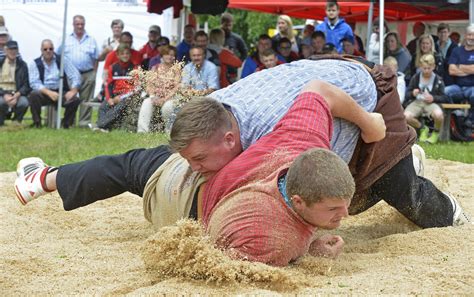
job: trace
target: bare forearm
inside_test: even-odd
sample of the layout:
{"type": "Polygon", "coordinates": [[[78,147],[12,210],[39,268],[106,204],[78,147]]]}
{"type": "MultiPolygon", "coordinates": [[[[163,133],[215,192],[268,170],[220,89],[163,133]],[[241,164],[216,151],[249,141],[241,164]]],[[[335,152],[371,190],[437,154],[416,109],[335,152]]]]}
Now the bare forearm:
{"type": "Polygon", "coordinates": [[[456,65],[452,64],[450,65],[449,66],[449,74],[452,76],[456,76],[461,77],[466,76],[469,74],[465,72],[459,67],[461,65],[456,65]]]}
{"type": "Polygon", "coordinates": [[[474,64],[470,65],[459,65],[459,68],[460,70],[468,75],[474,74],[474,64]]]}

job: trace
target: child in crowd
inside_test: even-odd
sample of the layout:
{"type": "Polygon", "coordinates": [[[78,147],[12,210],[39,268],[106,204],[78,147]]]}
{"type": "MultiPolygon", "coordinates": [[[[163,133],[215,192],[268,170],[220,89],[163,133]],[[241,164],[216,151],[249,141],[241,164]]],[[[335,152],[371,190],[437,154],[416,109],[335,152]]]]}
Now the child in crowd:
{"type": "Polygon", "coordinates": [[[387,66],[391,68],[393,72],[397,74],[397,91],[399,95],[401,104],[403,104],[405,97],[406,88],[405,77],[404,73],[400,72],[398,67],[398,63],[395,57],[390,56],[384,59],[384,66],[387,66]]]}
{"type": "Polygon", "coordinates": [[[445,86],[440,76],[433,72],[436,66],[435,57],[431,53],[420,57],[420,72],[415,75],[411,80],[406,92],[405,98],[406,102],[405,116],[409,125],[420,130],[419,141],[425,141],[431,143],[435,143],[438,141],[439,131],[444,119],[442,109],[437,103],[442,103],[448,101],[444,91],[445,86]],[[425,114],[434,120],[434,129],[429,137],[429,128],[424,125],[425,124],[417,119],[425,114]]]}
{"type": "Polygon", "coordinates": [[[266,49],[262,54],[262,61],[263,65],[257,68],[257,71],[260,71],[264,69],[268,69],[284,63],[279,60],[275,51],[271,49],[266,49]]]}

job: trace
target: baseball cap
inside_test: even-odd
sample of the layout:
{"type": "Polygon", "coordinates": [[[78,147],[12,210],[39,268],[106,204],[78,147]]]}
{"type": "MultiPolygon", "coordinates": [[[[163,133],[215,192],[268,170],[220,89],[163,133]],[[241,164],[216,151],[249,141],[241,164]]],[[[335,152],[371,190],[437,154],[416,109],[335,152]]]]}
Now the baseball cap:
{"type": "Polygon", "coordinates": [[[151,27],[150,25],[149,32],[161,32],[161,31],[160,27],[156,25],[152,25],[151,27]]]}
{"type": "Polygon", "coordinates": [[[11,40],[7,42],[5,46],[9,49],[18,49],[18,43],[15,41],[11,40]]]}
{"type": "Polygon", "coordinates": [[[0,35],[7,35],[9,34],[7,28],[4,26],[0,26],[0,35]]]}

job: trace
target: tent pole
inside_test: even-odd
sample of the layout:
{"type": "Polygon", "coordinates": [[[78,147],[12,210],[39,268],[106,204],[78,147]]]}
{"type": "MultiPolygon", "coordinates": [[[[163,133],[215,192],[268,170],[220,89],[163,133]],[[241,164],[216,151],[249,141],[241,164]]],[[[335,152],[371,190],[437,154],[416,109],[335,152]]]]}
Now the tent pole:
{"type": "Polygon", "coordinates": [[[66,28],[67,12],[68,4],[68,0],[65,0],[64,13],[63,26],[62,39],[61,48],[61,52],[60,54],[61,56],[59,76],[59,96],[57,104],[57,110],[56,129],[60,129],[61,127],[61,110],[63,98],[63,91],[64,85],[63,87],[64,71],[64,54],[65,46],[66,28]]]}
{"type": "Polygon", "coordinates": [[[367,25],[367,34],[366,46],[367,48],[370,43],[370,39],[372,32],[372,27],[373,13],[374,5],[373,0],[371,0],[369,5],[369,9],[367,25]]]}
{"type": "Polygon", "coordinates": [[[384,59],[383,55],[383,51],[384,45],[383,46],[384,40],[384,34],[387,33],[383,31],[385,31],[384,24],[384,0],[380,0],[379,17],[379,64],[382,65],[383,65],[383,59],[384,59]]]}

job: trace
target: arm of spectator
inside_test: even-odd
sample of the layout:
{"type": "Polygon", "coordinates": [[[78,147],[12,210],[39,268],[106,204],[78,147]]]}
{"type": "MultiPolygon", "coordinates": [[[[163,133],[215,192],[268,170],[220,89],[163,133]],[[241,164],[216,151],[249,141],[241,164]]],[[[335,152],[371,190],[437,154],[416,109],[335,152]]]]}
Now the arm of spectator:
{"type": "Polygon", "coordinates": [[[65,56],[64,59],[64,70],[69,82],[71,90],[75,88],[78,89],[81,85],[81,75],[79,71],[75,67],[65,56]]]}
{"type": "Polygon", "coordinates": [[[26,96],[31,92],[31,88],[29,82],[28,65],[27,67],[26,63],[22,62],[22,66],[20,66],[19,72],[19,76],[20,80],[22,83],[18,90],[17,90],[19,93],[18,97],[22,96],[26,96]]]}
{"type": "Polygon", "coordinates": [[[419,93],[418,84],[416,81],[415,77],[412,77],[406,90],[405,96],[405,100],[404,104],[406,105],[412,101],[415,100],[416,97],[419,93]]]}
{"type": "Polygon", "coordinates": [[[208,87],[208,89],[216,90],[220,89],[219,77],[218,70],[217,66],[216,66],[210,62],[206,63],[208,65],[211,67],[207,83],[208,87]]]}
{"type": "Polygon", "coordinates": [[[313,80],[306,84],[300,92],[312,92],[320,94],[326,101],[333,116],[341,118],[356,124],[361,130],[361,136],[365,143],[369,143],[382,140],[385,136],[386,127],[382,115],[378,113],[369,113],[356,103],[354,99],[338,87],[323,81],[317,80],[313,80]]]}
{"type": "Polygon", "coordinates": [[[29,71],[29,83],[32,89],[38,91],[45,88],[45,87],[40,79],[38,68],[35,62],[32,62],[29,66],[28,73],[29,71]]]}
{"type": "Polygon", "coordinates": [[[461,64],[460,66],[459,64],[459,69],[468,75],[474,74],[474,64],[469,65],[465,64],[461,64]]]}
{"type": "Polygon", "coordinates": [[[448,97],[445,93],[445,86],[443,82],[440,78],[438,78],[436,79],[440,82],[437,84],[437,87],[433,87],[431,94],[432,98],[432,102],[437,103],[444,103],[448,102],[448,97]]]}
{"type": "Polygon", "coordinates": [[[461,65],[450,64],[448,69],[451,76],[456,76],[463,77],[468,75],[468,73],[467,73],[460,67],[461,65]]]}
{"type": "MultiPolygon", "coordinates": [[[[248,50],[246,45],[242,38],[239,38],[237,45],[238,45],[238,49],[240,54],[240,58],[242,61],[245,60],[248,54],[248,50]]],[[[240,67],[239,65],[238,67],[240,67]]]]}
{"type": "Polygon", "coordinates": [[[257,68],[257,66],[256,64],[251,57],[247,57],[244,62],[243,64],[243,68],[241,74],[241,78],[244,78],[249,75],[255,72],[257,68]]]}
{"type": "Polygon", "coordinates": [[[309,254],[316,257],[320,257],[335,258],[342,252],[344,245],[344,241],[340,236],[327,234],[318,238],[312,242],[309,248],[309,254]]]}
{"type": "Polygon", "coordinates": [[[222,50],[219,57],[221,61],[221,63],[228,65],[232,67],[236,67],[237,68],[242,66],[242,61],[234,54],[229,50],[225,49],[222,49],[222,50]]]}

